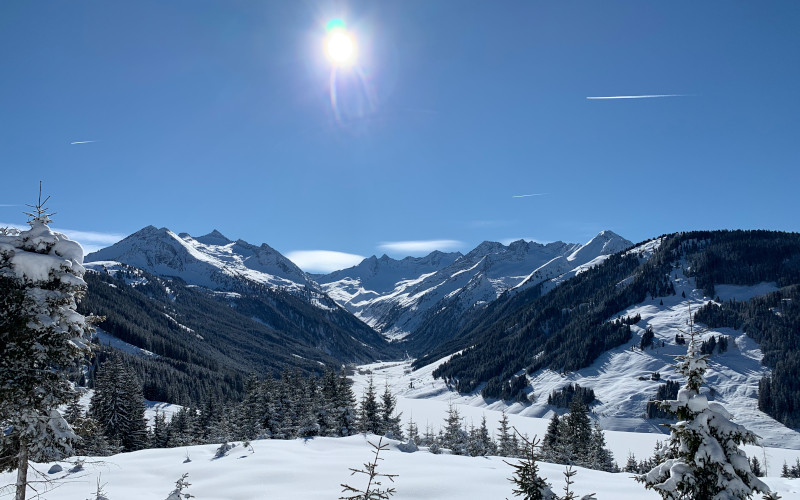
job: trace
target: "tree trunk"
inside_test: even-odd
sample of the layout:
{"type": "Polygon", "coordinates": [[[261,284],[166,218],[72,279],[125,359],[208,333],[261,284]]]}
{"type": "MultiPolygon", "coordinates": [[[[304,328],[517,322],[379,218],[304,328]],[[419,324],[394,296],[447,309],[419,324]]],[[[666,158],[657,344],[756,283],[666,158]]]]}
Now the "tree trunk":
{"type": "Polygon", "coordinates": [[[28,451],[26,439],[24,437],[20,437],[18,460],[18,471],[16,485],[16,491],[15,500],[25,500],[27,485],[28,459],[28,451]]]}

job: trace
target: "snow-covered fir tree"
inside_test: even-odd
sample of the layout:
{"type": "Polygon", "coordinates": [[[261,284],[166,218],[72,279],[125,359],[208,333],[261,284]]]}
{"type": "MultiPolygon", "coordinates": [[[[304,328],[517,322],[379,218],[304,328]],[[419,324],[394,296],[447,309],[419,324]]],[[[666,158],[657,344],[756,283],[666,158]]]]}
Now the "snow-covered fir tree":
{"type": "Polygon", "coordinates": [[[84,358],[89,351],[88,343],[91,327],[84,316],[76,312],[76,303],[87,290],[83,277],[83,251],[80,245],[49,229],[50,218],[41,196],[30,215],[30,229],[23,231],[1,231],[0,238],[0,350],[0,421],[4,430],[0,435],[0,468],[7,470],[18,468],[16,500],[24,500],[27,487],[28,460],[43,461],[57,459],[72,452],[71,442],[77,437],[57,409],[70,402],[75,395],[67,376],[84,358]]]}
{"type": "Polygon", "coordinates": [[[414,421],[412,416],[409,420],[407,424],[406,430],[406,434],[409,440],[413,442],[414,444],[419,445],[422,443],[422,438],[419,433],[418,425],[414,421]]]}
{"type": "Polygon", "coordinates": [[[500,427],[496,430],[498,431],[497,444],[497,452],[500,456],[509,457],[513,457],[517,456],[517,450],[515,445],[512,445],[512,432],[506,412],[503,410],[500,422],[500,427]]]}
{"type": "Polygon", "coordinates": [[[750,463],[746,455],[738,446],[745,444],[757,444],[758,436],[740,425],[731,422],[731,415],[718,403],[708,401],[706,395],[701,393],[708,356],[700,353],[690,310],[688,351],[686,355],[678,356],[676,370],[687,379],[686,384],[679,390],[677,400],[665,401],[662,406],[678,415],[678,423],[671,425],[670,437],[664,455],[664,460],[648,472],[636,477],[649,489],[653,489],[666,500],[688,499],[730,500],[751,498],[754,492],[769,493],[769,488],[751,470],[750,463]]]}
{"type": "Polygon", "coordinates": [[[461,427],[461,417],[456,407],[451,403],[448,408],[443,435],[440,441],[442,447],[450,449],[451,453],[455,455],[466,455],[468,452],[467,448],[469,439],[467,432],[461,427]]]}
{"type": "Polygon", "coordinates": [[[607,448],[604,434],[598,422],[594,422],[588,450],[588,462],[593,470],[600,470],[608,472],[617,472],[618,468],[614,461],[612,452],[607,448]]]}
{"type": "Polygon", "coordinates": [[[481,421],[481,425],[478,427],[473,427],[470,431],[469,435],[468,454],[471,456],[482,456],[495,455],[497,452],[497,447],[489,434],[485,414],[481,421]]]}

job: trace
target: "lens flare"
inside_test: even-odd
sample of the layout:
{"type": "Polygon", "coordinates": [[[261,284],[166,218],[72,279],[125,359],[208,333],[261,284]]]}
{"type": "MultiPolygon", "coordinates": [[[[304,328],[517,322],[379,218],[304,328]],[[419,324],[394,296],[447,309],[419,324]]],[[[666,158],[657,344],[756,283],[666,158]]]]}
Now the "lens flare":
{"type": "Polygon", "coordinates": [[[355,41],[351,34],[342,29],[335,29],[330,32],[326,40],[325,48],[328,56],[332,63],[338,66],[348,66],[354,63],[356,48],[355,41]]]}
{"type": "Polygon", "coordinates": [[[350,131],[356,131],[367,119],[375,113],[377,106],[377,97],[373,81],[368,70],[363,67],[364,63],[359,53],[354,32],[349,30],[342,19],[336,18],[327,22],[325,26],[324,51],[330,64],[330,74],[328,85],[330,104],[334,119],[339,126],[350,131]]]}

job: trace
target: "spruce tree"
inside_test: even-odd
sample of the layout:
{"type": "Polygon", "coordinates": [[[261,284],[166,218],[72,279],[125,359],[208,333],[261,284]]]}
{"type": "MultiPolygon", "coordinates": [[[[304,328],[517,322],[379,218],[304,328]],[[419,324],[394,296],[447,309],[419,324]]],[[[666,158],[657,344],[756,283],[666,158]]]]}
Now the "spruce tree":
{"type": "Polygon", "coordinates": [[[340,436],[349,436],[358,433],[358,415],[356,408],[355,397],[352,390],[351,382],[346,376],[343,370],[338,378],[338,389],[336,394],[335,405],[337,412],[337,419],[340,436]]]}
{"type": "Polygon", "coordinates": [[[592,431],[591,422],[588,415],[588,409],[584,403],[578,398],[574,398],[570,405],[570,413],[565,416],[561,422],[563,427],[561,431],[567,463],[590,468],[592,463],[589,458],[592,438],[592,431]]]}
{"type": "Polygon", "coordinates": [[[564,463],[565,461],[561,431],[562,426],[558,414],[554,412],[547,429],[542,444],[542,453],[545,460],[552,463],[564,463]]]}
{"type": "Polygon", "coordinates": [[[167,448],[170,438],[169,433],[169,429],[165,414],[157,409],[156,412],[152,429],[150,436],[150,448],[167,448]]]}
{"type": "Polygon", "coordinates": [[[67,375],[82,361],[89,350],[88,343],[91,327],[84,316],[76,312],[76,302],[81,299],[86,290],[83,274],[83,251],[79,245],[47,227],[51,220],[42,200],[40,188],[39,201],[29,215],[30,229],[20,232],[7,230],[0,232],[0,350],[0,420],[6,430],[0,434],[0,469],[7,470],[17,469],[16,500],[24,500],[27,487],[28,459],[40,461],[57,459],[72,452],[71,443],[76,435],[57,409],[73,400],[74,394],[67,375]]]}
{"type": "Polygon", "coordinates": [[[387,383],[385,386],[385,390],[381,398],[380,410],[381,428],[381,433],[386,436],[392,439],[403,440],[403,433],[400,424],[402,412],[395,415],[396,405],[396,398],[391,392],[387,383]]]}
{"type": "Polygon", "coordinates": [[[497,446],[492,440],[488,430],[485,414],[482,418],[480,426],[472,429],[470,433],[469,454],[472,456],[480,456],[495,455],[497,452],[497,446]]]}
{"type": "Polygon", "coordinates": [[[593,426],[589,446],[588,461],[589,467],[595,470],[600,470],[608,472],[618,472],[617,468],[614,463],[612,452],[606,448],[605,438],[602,430],[596,421],[593,426]]]}
{"type": "Polygon", "coordinates": [[[467,433],[461,428],[461,417],[456,407],[451,403],[449,406],[447,416],[445,422],[445,427],[443,436],[440,445],[450,449],[452,454],[457,455],[463,455],[467,454],[467,448],[468,438],[467,433]]]}
{"type": "Polygon", "coordinates": [[[535,437],[530,440],[520,435],[523,441],[523,451],[521,460],[517,463],[504,462],[514,469],[513,476],[509,480],[513,482],[515,486],[512,493],[516,496],[520,496],[527,500],[556,500],[556,497],[552,491],[550,486],[544,479],[539,476],[538,467],[537,463],[539,442],[535,437]]]}
{"type": "Polygon", "coordinates": [[[105,435],[110,442],[117,443],[122,446],[123,451],[132,451],[144,448],[147,443],[147,426],[144,418],[145,404],[141,385],[132,370],[122,362],[118,356],[104,362],[96,378],[95,391],[91,403],[91,414],[99,423],[105,435]]]}
{"type": "Polygon", "coordinates": [[[380,410],[372,377],[370,377],[368,385],[362,397],[359,413],[359,431],[366,433],[381,434],[382,428],[382,423],[380,415],[380,410]]]}
{"type": "Polygon", "coordinates": [[[419,434],[418,426],[413,420],[413,415],[409,420],[407,425],[406,432],[409,439],[414,442],[414,444],[418,445],[422,444],[422,439],[419,434]]]}
{"type": "Polygon", "coordinates": [[[498,431],[499,433],[497,447],[497,452],[500,456],[507,457],[515,457],[517,450],[512,447],[511,430],[506,412],[503,410],[498,431]]]}
{"type": "Polygon", "coordinates": [[[686,355],[678,356],[676,370],[687,379],[676,400],[666,401],[664,406],[678,415],[678,423],[671,425],[671,433],[663,461],[647,473],[635,478],[657,492],[665,499],[701,498],[724,500],[750,498],[755,491],[767,494],[771,491],[751,470],[750,463],[739,445],[757,443],[757,436],[742,426],[730,421],[731,416],[720,404],[708,401],[706,395],[701,393],[708,356],[700,353],[690,310],[688,351],[686,355]]]}

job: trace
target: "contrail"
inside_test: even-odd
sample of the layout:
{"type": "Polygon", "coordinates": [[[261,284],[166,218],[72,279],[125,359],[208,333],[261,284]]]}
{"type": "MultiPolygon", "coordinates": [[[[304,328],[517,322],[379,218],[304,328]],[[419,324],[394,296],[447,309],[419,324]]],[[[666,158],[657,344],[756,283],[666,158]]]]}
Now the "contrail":
{"type": "Polygon", "coordinates": [[[521,198],[538,196],[542,196],[548,194],[546,193],[533,193],[533,194],[513,195],[512,194],[512,198],[521,198]]]}
{"type": "Polygon", "coordinates": [[[70,143],[70,145],[83,144],[98,142],[94,140],[89,140],[87,141],[75,141],[70,143]]]}
{"type": "Polygon", "coordinates": [[[676,97],[689,96],[686,94],[659,94],[655,95],[638,95],[616,96],[599,96],[587,97],[585,98],[591,100],[610,99],[632,99],[655,98],[672,97],[676,97]]]}

